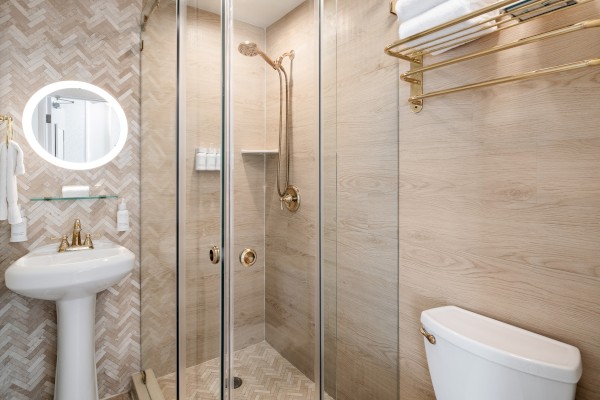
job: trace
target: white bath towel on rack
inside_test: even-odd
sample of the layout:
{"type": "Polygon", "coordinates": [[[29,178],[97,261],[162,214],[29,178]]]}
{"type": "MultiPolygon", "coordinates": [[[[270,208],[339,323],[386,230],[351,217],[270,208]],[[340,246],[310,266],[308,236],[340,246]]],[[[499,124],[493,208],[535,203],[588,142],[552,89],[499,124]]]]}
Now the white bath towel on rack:
{"type": "Polygon", "coordinates": [[[398,19],[401,23],[416,17],[433,8],[449,0],[397,0],[395,9],[398,19]]]}
{"type": "Polygon", "coordinates": [[[25,174],[23,151],[17,143],[12,140],[8,142],[8,146],[4,144],[0,145],[0,220],[8,220],[8,224],[17,224],[22,222],[21,212],[18,203],[17,176],[25,174]]]}
{"type": "MultiPolygon", "coordinates": [[[[443,49],[432,51],[431,54],[436,55],[444,52],[461,45],[466,41],[474,40],[479,36],[488,33],[496,27],[492,27],[482,31],[482,27],[488,27],[492,24],[476,25],[496,15],[493,13],[488,13],[455,25],[432,34],[412,41],[405,44],[403,48],[413,47],[423,49],[434,49],[443,47],[443,49]],[[434,40],[441,37],[444,38],[434,40]]],[[[494,2],[493,0],[449,0],[412,19],[400,24],[399,33],[400,39],[404,39],[421,32],[478,10],[494,2]]]]}

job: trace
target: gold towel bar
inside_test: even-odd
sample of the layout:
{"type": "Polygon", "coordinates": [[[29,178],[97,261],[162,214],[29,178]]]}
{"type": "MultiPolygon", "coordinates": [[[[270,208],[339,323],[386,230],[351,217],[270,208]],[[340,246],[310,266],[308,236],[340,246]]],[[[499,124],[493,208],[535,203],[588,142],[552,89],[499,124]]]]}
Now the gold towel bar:
{"type": "Polygon", "coordinates": [[[449,60],[414,69],[401,75],[401,79],[410,82],[414,82],[408,79],[409,76],[461,62],[502,51],[508,49],[536,42],[541,40],[558,36],[568,33],[589,28],[600,28],[600,19],[585,21],[554,30],[541,34],[535,35],[517,40],[501,45],[496,46],[489,49],[454,58],[449,60]]]}
{"type": "Polygon", "coordinates": [[[419,104],[422,99],[433,97],[446,94],[458,92],[470,89],[485,87],[498,84],[524,80],[555,73],[579,69],[587,67],[600,66],[600,58],[592,59],[540,69],[517,75],[509,76],[457,87],[448,89],[441,90],[413,96],[409,97],[409,102],[415,104],[419,104]]]}
{"type": "Polygon", "coordinates": [[[445,50],[506,29],[535,20],[542,17],[590,2],[595,0],[578,0],[575,4],[570,0],[557,0],[550,2],[546,0],[535,0],[515,4],[516,0],[502,0],[481,9],[400,40],[395,41],[383,50],[387,54],[410,62],[410,70],[399,77],[410,84],[410,93],[409,102],[413,112],[420,112],[423,106],[423,99],[446,94],[504,83],[524,80],[559,72],[600,65],[600,59],[587,60],[540,69],[516,75],[503,77],[432,92],[423,92],[423,77],[425,72],[543,40],[589,28],[600,28],[600,19],[588,20],[539,34],[534,35],[479,51],[428,65],[423,64],[424,56],[441,50],[445,50]],[[460,27],[465,22],[481,16],[464,27],[460,27]],[[488,13],[500,10],[500,15],[494,16],[488,13]],[[420,43],[411,46],[410,43],[420,39],[420,43]]]}
{"type": "Polygon", "coordinates": [[[387,47],[390,48],[413,41],[459,24],[476,17],[498,9],[509,5],[515,3],[515,0],[503,0],[473,12],[439,25],[397,41],[387,47]]]}
{"type": "Polygon", "coordinates": [[[503,8],[515,2],[510,0],[498,2],[479,10],[439,25],[406,38],[398,40],[385,47],[384,52],[389,55],[409,61],[414,61],[414,56],[427,54],[459,44],[463,44],[499,31],[532,21],[544,16],[593,1],[594,0],[580,0],[575,4],[569,4],[570,0],[560,0],[556,3],[548,4],[547,0],[538,0],[513,8],[510,13],[516,14],[519,10],[524,12],[518,16],[504,13],[499,16],[493,16],[459,29],[452,31],[441,36],[433,35],[439,31],[452,28],[466,21],[503,8]],[[415,46],[397,50],[397,47],[430,35],[430,39],[415,46]],[[539,9],[528,11],[528,7],[532,7],[536,5],[549,10],[540,14],[539,9]],[[555,7],[562,3],[564,7],[555,9],[549,7],[555,7]],[[530,18],[523,19],[526,15],[530,18]]]}

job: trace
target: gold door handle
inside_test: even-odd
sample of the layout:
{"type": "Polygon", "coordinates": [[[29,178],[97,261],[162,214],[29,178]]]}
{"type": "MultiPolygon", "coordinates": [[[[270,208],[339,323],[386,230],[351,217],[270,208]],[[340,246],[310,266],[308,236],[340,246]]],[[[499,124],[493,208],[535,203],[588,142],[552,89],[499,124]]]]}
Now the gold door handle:
{"type": "Polygon", "coordinates": [[[431,344],[435,345],[436,344],[436,340],[435,336],[426,331],[424,327],[422,327],[420,328],[420,332],[431,344]]]}
{"type": "Polygon", "coordinates": [[[215,246],[212,246],[209,252],[209,258],[212,264],[217,264],[220,262],[221,254],[220,248],[218,246],[214,245],[215,246]]]}
{"type": "Polygon", "coordinates": [[[255,264],[255,263],[257,259],[257,255],[256,251],[250,248],[245,248],[240,254],[240,262],[245,268],[250,267],[255,264]]]}

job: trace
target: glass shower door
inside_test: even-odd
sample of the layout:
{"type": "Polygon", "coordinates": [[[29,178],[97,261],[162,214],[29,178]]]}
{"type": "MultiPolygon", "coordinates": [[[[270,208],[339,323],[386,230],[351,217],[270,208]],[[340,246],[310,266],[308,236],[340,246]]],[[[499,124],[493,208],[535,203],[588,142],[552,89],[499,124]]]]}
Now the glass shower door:
{"type": "Polygon", "coordinates": [[[228,194],[229,198],[227,221],[229,284],[229,339],[231,380],[228,389],[230,399],[271,399],[290,398],[319,399],[314,382],[319,356],[315,339],[319,337],[315,330],[318,325],[318,223],[318,110],[317,27],[314,2],[298,0],[282,2],[278,0],[255,2],[231,0],[232,14],[228,23],[229,65],[229,123],[227,148],[229,152],[228,194]]]}
{"type": "Polygon", "coordinates": [[[199,0],[179,1],[179,21],[180,27],[179,60],[180,137],[179,144],[179,245],[179,300],[180,304],[179,337],[179,399],[217,400],[223,398],[221,389],[223,342],[223,291],[224,275],[222,251],[223,246],[222,229],[223,222],[221,154],[223,125],[222,110],[222,62],[223,48],[220,8],[211,2],[199,0]]]}

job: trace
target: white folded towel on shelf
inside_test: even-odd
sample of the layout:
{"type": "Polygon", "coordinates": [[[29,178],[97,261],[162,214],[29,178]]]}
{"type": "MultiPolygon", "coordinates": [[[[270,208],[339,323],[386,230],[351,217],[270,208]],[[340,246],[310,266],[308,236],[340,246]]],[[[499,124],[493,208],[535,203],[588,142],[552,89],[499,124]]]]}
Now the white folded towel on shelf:
{"type": "MultiPolygon", "coordinates": [[[[399,36],[401,40],[436,26],[478,10],[494,2],[493,0],[448,0],[418,16],[400,24],[399,31],[399,36]]],[[[491,23],[473,26],[493,16],[498,12],[494,12],[479,16],[439,31],[433,34],[411,41],[402,46],[403,48],[416,47],[437,37],[446,36],[423,45],[423,48],[433,47],[445,41],[443,47],[451,45],[453,38],[456,44],[452,46],[436,51],[432,52],[433,56],[439,54],[464,44],[463,41],[470,41],[474,40],[481,35],[488,33],[497,28],[493,27],[486,30],[481,30],[485,26],[490,27],[491,23]],[[452,33],[468,27],[473,27],[454,34],[452,33]]]]}
{"type": "Polygon", "coordinates": [[[427,11],[449,0],[397,0],[395,9],[399,22],[403,22],[411,19],[418,16],[427,11]]]}
{"type": "Polygon", "coordinates": [[[23,151],[17,143],[9,140],[8,147],[5,143],[0,144],[0,220],[8,220],[8,224],[17,224],[22,222],[21,212],[18,203],[17,176],[24,175],[25,171],[23,155],[23,151]]]}

